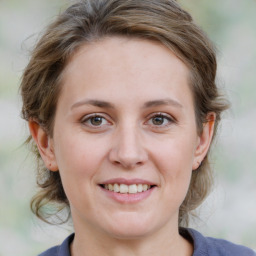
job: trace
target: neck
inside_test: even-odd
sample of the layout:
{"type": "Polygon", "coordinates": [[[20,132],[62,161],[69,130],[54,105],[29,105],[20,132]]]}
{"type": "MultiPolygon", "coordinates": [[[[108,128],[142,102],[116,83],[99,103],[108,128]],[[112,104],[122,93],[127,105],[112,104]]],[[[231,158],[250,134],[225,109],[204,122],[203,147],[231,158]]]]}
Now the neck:
{"type": "Polygon", "coordinates": [[[150,234],[146,236],[129,239],[120,238],[112,237],[108,235],[98,232],[97,234],[94,232],[82,232],[82,230],[77,229],[75,235],[74,241],[71,245],[71,256],[94,256],[98,255],[107,256],[120,256],[118,255],[127,256],[140,256],[144,255],[151,256],[159,255],[164,256],[176,255],[187,256],[192,256],[193,252],[193,246],[187,240],[180,236],[177,228],[175,231],[168,232],[168,235],[162,235],[159,230],[158,233],[150,234]]]}

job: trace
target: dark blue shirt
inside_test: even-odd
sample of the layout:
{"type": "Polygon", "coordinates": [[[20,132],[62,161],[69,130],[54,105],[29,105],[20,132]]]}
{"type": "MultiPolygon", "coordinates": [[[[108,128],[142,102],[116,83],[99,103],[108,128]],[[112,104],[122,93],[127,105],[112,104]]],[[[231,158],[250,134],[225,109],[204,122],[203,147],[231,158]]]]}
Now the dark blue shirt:
{"type": "MultiPolygon", "coordinates": [[[[182,229],[180,232],[182,236],[191,241],[194,245],[194,251],[193,256],[256,256],[256,253],[252,250],[246,247],[239,245],[234,244],[225,240],[212,238],[208,237],[205,237],[201,234],[195,230],[191,229],[182,229]]],[[[47,250],[43,253],[38,256],[70,256],[70,244],[74,238],[74,233],[64,240],[64,242],[60,246],[56,246],[47,250]]]]}

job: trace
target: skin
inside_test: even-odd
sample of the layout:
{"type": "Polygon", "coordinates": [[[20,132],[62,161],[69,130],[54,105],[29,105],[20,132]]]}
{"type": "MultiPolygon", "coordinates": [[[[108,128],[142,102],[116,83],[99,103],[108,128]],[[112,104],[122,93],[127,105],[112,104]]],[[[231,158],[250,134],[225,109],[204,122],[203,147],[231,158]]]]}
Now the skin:
{"type": "Polygon", "coordinates": [[[209,122],[204,125],[202,134],[198,135],[196,124],[192,94],[188,84],[188,67],[168,49],[159,43],[146,40],[110,37],[80,48],[69,61],[62,77],[62,88],[56,111],[53,136],[51,137],[35,122],[31,120],[29,124],[31,133],[38,146],[41,155],[48,169],[55,171],[59,170],[65,191],[69,201],[76,235],[71,247],[72,256],[89,255],[193,255],[193,246],[178,234],[178,216],[179,208],[187,193],[192,172],[196,170],[208,151],[213,131],[214,122],[209,122]],[[143,179],[155,185],[149,196],[137,202],[118,201],[113,199],[99,184],[114,178],[135,179],[143,179]]]}

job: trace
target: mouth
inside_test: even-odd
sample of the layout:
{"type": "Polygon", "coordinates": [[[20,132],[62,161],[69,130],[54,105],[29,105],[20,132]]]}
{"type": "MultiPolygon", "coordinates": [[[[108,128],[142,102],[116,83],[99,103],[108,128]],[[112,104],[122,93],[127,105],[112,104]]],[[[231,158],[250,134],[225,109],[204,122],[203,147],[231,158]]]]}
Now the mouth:
{"type": "Polygon", "coordinates": [[[151,189],[157,185],[141,184],[129,184],[131,185],[123,184],[114,183],[110,183],[108,184],[100,184],[100,186],[106,190],[113,191],[111,192],[122,194],[135,194],[145,192],[151,189]]]}

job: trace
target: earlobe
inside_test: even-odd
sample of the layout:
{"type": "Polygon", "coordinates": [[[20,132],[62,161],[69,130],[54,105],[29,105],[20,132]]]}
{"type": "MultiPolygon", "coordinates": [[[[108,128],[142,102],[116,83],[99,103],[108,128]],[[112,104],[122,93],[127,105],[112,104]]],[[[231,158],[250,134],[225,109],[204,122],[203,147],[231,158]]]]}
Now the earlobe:
{"type": "Polygon", "coordinates": [[[203,125],[203,129],[198,141],[197,148],[196,148],[194,160],[193,165],[193,170],[195,170],[200,166],[206,155],[210,147],[214,132],[214,126],[215,122],[216,114],[212,112],[211,112],[207,114],[206,120],[207,120],[203,125]]]}
{"type": "Polygon", "coordinates": [[[50,138],[46,131],[35,121],[31,120],[29,122],[29,129],[32,137],[37,145],[37,147],[42,158],[45,164],[46,168],[52,171],[56,171],[59,169],[58,168],[55,156],[52,138],[50,138]]]}

